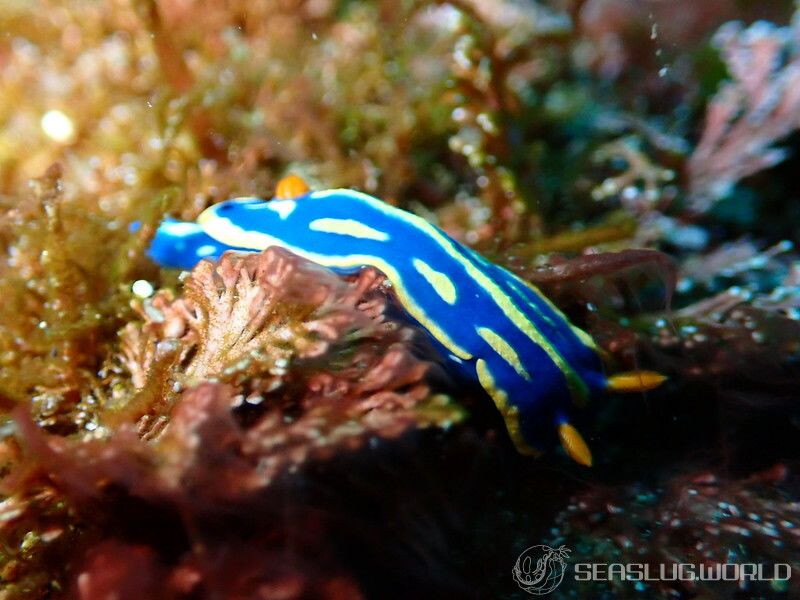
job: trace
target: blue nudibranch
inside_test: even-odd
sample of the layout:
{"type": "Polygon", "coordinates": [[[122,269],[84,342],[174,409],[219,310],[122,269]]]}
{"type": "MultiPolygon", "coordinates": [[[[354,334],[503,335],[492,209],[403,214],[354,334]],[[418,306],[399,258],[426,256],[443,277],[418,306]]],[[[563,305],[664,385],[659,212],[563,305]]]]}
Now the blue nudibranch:
{"type": "Polygon", "coordinates": [[[478,382],[493,400],[504,419],[511,439],[521,452],[532,454],[553,444],[557,437],[570,457],[587,466],[593,461],[588,447],[569,419],[575,407],[609,389],[628,391],[651,389],[664,380],[659,374],[641,371],[606,377],[598,350],[589,335],[575,326],[532,285],[467,248],[424,219],[352,189],[310,192],[298,178],[291,176],[280,183],[275,199],[239,198],[211,206],[200,215],[196,224],[167,221],[159,228],[149,253],[161,265],[188,268],[203,258],[216,258],[226,250],[257,251],[276,245],[340,273],[352,273],[368,265],[385,273],[406,313],[426,331],[461,376],[478,382]]]}

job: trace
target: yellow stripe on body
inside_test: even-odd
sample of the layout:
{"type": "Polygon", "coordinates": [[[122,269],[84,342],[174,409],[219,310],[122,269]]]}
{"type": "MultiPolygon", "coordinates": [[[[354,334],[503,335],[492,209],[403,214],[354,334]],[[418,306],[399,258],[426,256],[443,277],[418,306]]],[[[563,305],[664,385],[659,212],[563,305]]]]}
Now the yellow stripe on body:
{"type": "Polygon", "coordinates": [[[417,271],[430,285],[439,296],[447,303],[451,305],[455,305],[457,298],[457,291],[455,285],[447,275],[434,269],[427,263],[415,257],[412,262],[414,267],[417,271]]]}
{"type": "MultiPolygon", "coordinates": [[[[533,283],[524,279],[511,271],[507,271],[512,281],[511,286],[524,302],[539,314],[541,318],[552,326],[557,326],[550,317],[537,308],[534,303],[525,299],[519,287],[524,286],[534,293],[543,303],[568,324],[575,335],[584,345],[599,353],[602,352],[592,337],[585,331],[573,324],[561,310],[533,283]]],[[[481,255],[473,251],[474,258],[483,264],[489,266],[496,266],[489,262],[481,255]]]]}
{"type": "MultiPolygon", "coordinates": [[[[528,282],[522,279],[512,272],[503,269],[510,277],[510,287],[517,295],[522,302],[536,312],[540,317],[544,321],[553,327],[558,327],[549,316],[541,311],[535,304],[527,299],[520,288],[521,284],[530,289],[539,297],[544,298],[540,291],[534,286],[528,282]]],[[[481,255],[474,251],[470,251],[471,257],[481,264],[489,268],[494,268],[498,269],[502,268],[490,262],[481,255]]],[[[563,318],[565,316],[556,310],[563,318]]]]}
{"type": "Polygon", "coordinates": [[[266,233],[243,229],[226,218],[211,213],[207,215],[203,214],[198,221],[209,236],[227,245],[258,250],[263,250],[271,246],[281,247],[309,260],[328,267],[348,268],[369,265],[381,270],[395,286],[395,292],[406,311],[426,329],[438,341],[457,357],[469,361],[473,356],[449,337],[435,321],[431,320],[425,312],[408,291],[398,271],[391,265],[379,257],[368,255],[354,255],[340,256],[319,254],[289,245],[282,240],[266,233]]]}
{"type": "Polygon", "coordinates": [[[597,352],[600,350],[593,338],[587,332],[573,324],[569,320],[563,312],[544,294],[532,283],[523,279],[515,274],[512,274],[515,279],[523,284],[533,291],[553,311],[567,322],[576,336],[584,345],[597,352]]]}
{"type": "Polygon", "coordinates": [[[486,363],[483,359],[478,359],[476,363],[476,369],[480,385],[492,399],[504,419],[508,433],[518,451],[523,454],[534,455],[540,455],[541,451],[530,445],[525,439],[521,431],[519,420],[519,411],[517,407],[509,404],[507,392],[497,387],[495,380],[486,363]]]}
{"type": "Polygon", "coordinates": [[[459,252],[454,246],[454,242],[428,222],[420,217],[392,207],[368,195],[353,190],[332,190],[314,193],[310,196],[316,199],[342,194],[349,195],[360,199],[391,218],[398,218],[413,226],[426,232],[450,256],[462,266],[470,277],[490,295],[496,304],[520,330],[524,333],[536,344],[541,347],[564,374],[573,397],[582,398],[588,397],[589,391],[586,384],[557,350],[536,328],[496,283],[459,252]]]}
{"type": "Polygon", "coordinates": [[[309,222],[309,229],[320,232],[336,234],[365,239],[369,239],[379,241],[388,241],[390,238],[389,234],[371,227],[363,223],[353,219],[320,218],[309,222]]]}
{"type": "Polygon", "coordinates": [[[530,376],[524,367],[517,353],[509,343],[492,329],[484,327],[478,327],[476,331],[492,348],[495,352],[499,355],[523,378],[530,381],[530,376]]]}

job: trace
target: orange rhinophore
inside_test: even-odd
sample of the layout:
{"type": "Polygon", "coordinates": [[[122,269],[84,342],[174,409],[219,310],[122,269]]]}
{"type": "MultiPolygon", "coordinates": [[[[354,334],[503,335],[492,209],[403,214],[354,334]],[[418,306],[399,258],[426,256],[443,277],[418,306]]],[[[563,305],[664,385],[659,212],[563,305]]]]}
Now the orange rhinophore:
{"type": "Polygon", "coordinates": [[[304,195],[310,191],[310,188],[306,182],[300,177],[296,175],[289,175],[280,179],[276,187],[275,198],[287,200],[299,197],[304,195]]]}

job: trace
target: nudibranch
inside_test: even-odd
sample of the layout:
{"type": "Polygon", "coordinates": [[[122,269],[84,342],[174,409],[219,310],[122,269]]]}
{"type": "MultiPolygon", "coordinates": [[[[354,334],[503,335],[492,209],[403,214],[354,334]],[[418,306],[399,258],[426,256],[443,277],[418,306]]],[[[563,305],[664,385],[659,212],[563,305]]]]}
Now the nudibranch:
{"type": "Polygon", "coordinates": [[[606,391],[643,391],[659,385],[664,377],[644,370],[606,377],[599,351],[589,335],[574,325],[533,285],[479,255],[424,219],[360,192],[343,189],[312,192],[298,177],[291,176],[280,183],[273,201],[245,197],[212,205],[193,223],[165,222],[158,231],[149,254],[164,266],[187,268],[205,257],[215,258],[226,250],[259,251],[275,245],[345,275],[369,265],[381,271],[392,284],[392,288],[407,315],[424,329],[458,375],[478,383],[493,400],[504,419],[511,439],[522,453],[535,454],[559,441],[569,456],[588,467],[593,460],[587,444],[571,422],[576,407],[606,391]]]}

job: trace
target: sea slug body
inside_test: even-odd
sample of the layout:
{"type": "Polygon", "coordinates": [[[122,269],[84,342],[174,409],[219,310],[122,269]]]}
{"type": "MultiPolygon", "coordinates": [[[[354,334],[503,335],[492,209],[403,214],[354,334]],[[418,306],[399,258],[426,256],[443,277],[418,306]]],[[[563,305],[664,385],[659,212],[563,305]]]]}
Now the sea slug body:
{"type": "Polygon", "coordinates": [[[428,334],[460,376],[479,383],[495,403],[505,421],[511,439],[522,453],[535,454],[558,440],[570,456],[586,466],[593,462],[588,446],[570,421],[576,407],[610,388],[631,391],[649,389],[664,380],[658,373],[642,372],[606,377],[599,353],[589,335],[576,327],[532,285],[480,256],[422,218],[359,192],[345,189],[312,192],[295,180],[280,186],[276,199],[239,198],[213,205],[201,214],[196,224],[168,221],[159,229],[149,254],[162,265],[187,268],[205,257],[215,258],[226,250],[258,251],[276,245],[340,273],[351,273],[367,265],[379,269],[388,277],[403,308],[428,334]]]}

